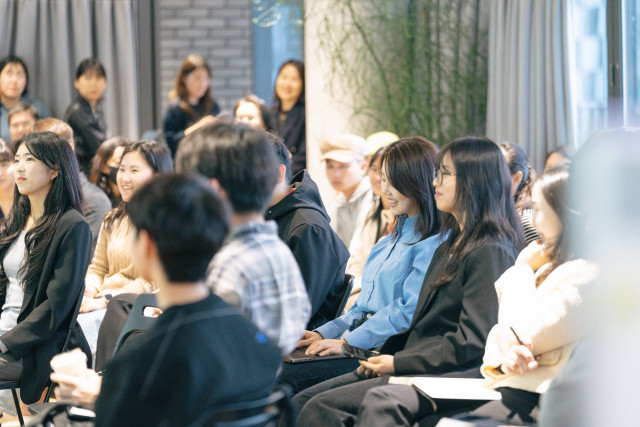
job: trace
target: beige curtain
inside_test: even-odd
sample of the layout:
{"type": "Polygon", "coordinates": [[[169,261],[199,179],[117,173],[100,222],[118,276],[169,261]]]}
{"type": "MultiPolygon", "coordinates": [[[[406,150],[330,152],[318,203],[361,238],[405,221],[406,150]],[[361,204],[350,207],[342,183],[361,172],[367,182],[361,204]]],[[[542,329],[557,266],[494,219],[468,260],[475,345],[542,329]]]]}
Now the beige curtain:
{"type": "Polygon", "coordinates": [[[80,61],[91,56],[97,57],[105,66],[108,84],[105,94],[105,118],[110,135],[119,134],[137,139],[139,135],[138,114],[138,94],[136,13],[135,0],[0,0],[0,57],[12,54],[22,57],[29,67],[29,96],[42,100],[55,117],[61,117],[75,95],[73,83],[75,68],[80,61]]]}
{"type": "Polygon", "coordinates": [[[545,154],[558,146],[573,143],[573,120],[569,73],[569,6],[566,0],[493,0],[489,28],[489,73],[487,115],[487,135],[497,142],[508,140],[519,144],[526,150],[533,165],[538,172],[543,171],[545,154]]]}

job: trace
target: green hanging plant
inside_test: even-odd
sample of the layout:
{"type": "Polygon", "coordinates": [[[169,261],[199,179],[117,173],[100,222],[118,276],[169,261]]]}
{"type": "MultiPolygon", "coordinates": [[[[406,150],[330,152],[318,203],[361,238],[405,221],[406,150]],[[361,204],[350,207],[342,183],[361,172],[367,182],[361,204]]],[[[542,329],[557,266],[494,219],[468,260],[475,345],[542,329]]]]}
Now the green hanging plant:
{"type": "Polygon", "coordinates": [[[334,0],[325,10],[329,11],[323,18],[319,36],[322,49],[329,54],[330,74],[327,80],[335,83],[332,87],[335,96],[339,98],[347,86],[353,95],[354,116],[363,135],[383,129],[392,131],[402,136],[423,135],[441,146],[464,134],[484,134],[486,115],[487,75],[487,37],[486,24],[481,21],[480,0],[334,0]],[[342,18],[340,25],[336,25],[336,17],[342,18]]]}

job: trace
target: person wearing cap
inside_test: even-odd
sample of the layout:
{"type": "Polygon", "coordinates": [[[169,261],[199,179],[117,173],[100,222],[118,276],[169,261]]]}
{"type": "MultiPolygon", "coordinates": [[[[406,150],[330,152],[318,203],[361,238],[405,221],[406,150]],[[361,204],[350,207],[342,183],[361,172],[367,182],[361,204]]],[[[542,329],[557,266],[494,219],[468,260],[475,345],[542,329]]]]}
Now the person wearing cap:
{"type": "Polygon", "coordinates": [[[321,160],[325,162],[325,168],[328,180],[337,194],[336,206],[331,216],[331,225],[345,244],[349,247],[359,219],[366,214],[370,206],[373,195],[369,178],[364,176],[367,169],[365,158],[367,148],[365,139],[356,135],[346,133],[332,135],[324,139],[320,145],[322,156],[321,160]]]}
{"type": "Polygon", "coordinates": [[[370,135],[366,138],[366,142],[367,146],[365,159],[369,165],[374,154],[384,147],[400,139],[399,136],[392,132],[386,131],[379,131],[370,135]]]}

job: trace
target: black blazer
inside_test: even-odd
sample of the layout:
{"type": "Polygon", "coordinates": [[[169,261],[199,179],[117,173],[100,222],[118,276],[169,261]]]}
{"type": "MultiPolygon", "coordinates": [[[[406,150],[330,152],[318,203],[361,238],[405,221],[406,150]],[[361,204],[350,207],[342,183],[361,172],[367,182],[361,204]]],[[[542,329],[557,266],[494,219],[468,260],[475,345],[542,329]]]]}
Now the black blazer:
{"type": "MultiPolygon", "coordinates": [[[[49,249],[40,279],[36,286],[25,287],[23,304],[15,327],[0,337],[1,341],[7,346],[12,356],[18,359],[23,358],[23,373],[20,381],[21,399],[28,404],[36,402],[41,396],[51,372],[50,361],[53,356],[60,352],[76,301],[83,289],[86,272],[90,262],[92,243],[91,232],[89,226],[80,213],[72,208],[63,214],[49,249]]],[[[6,289],[0,297],[0,307],[4,304],[6,289]]],[[[78,328],[75,333],[83,333],[78,328]]]]}
{"type": "Polygon", "coordinates": [[[462,262],[457,273],[452,281],[435,289],[431,289],[430,285],[435,280],[447,251],[447,242],[443,243],[436,251],[428,268],[410,327],[401,333],[392,336],[381,346],[381,353],[394,354],[395,375],[440,375],[455,372],[453,376],[476,377],[480,375],[479,368],[481,364],[487,336],[493,325],[497,323],[498,303],[494,283],[515,261],[518,252],[513,245],[494,241],[486,243],[470,252],[462,262]]]}

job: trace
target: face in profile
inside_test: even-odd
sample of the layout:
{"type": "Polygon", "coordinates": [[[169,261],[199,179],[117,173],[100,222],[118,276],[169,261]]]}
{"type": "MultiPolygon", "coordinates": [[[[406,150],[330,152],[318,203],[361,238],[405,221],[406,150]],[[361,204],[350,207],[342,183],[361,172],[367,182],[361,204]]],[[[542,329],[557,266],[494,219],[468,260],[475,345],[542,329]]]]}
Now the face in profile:
{"type": "Polygon", "coordinates": [[[454,215],[455,213],[456,178],[455,174],[456,172],[450,153],[447,151],[441,162],[440,167],[437,171],[433,183],[435,190],[435,199],[438,210],[454,215]]]}
{"type": "Polygon", "coordinates": [[[418,209],[416,200],[408,197],[399,192],[391,183],[388,178],[388,170],[384,164],[381,176],[381,183],[383,194],[388,198],[391,213],[396,216],[404,215],[413,216],[417,213],[418,209]]]}
{"type": "Polygon", "coordinates": [[[291,64],[287,64],[281,70],[276,80],[275,89],[276,94],[281,101],[285,103],[292,102],[296,102],[301,96],[303,89],[303,84],[302,79],[296,67],[291,64]]]}
{"type": "Polygon", "coordinates": [[[545,199],[540,185],[538,182],[533,188],[532,193],[532,201],[533,211],[532,224],[537,230],[543,242],[550,244],[556,241],[559,237],[563,228],[561,220],[545,199]]]}
{"type": "Polygon", "coordinates": [[[339,162],[331,159],[327,159],[325,164],[327,177],[334,190],[341,192],[349,191],[355,189],[359,184],[363,177],[364,169],[366,167],[366,163],[355,160],[349,163],[339,162]]]}
{"type": "Polygon", "coordinates": [[[0,94],[4,97],[13,100],[17,100],[22,96],[27,84],[27,79],[26,72],[20,63],[8,63],[0,73],[0,94]]]}
{"type": "Polygon", "coordinates": [[[137,151],[132,151],[127,153],[122,157],[117,175],[117,183],[120,194],[123,201],[128,203],[131,199],[137,190],[141,187],[155,175],[154,171],[141,154],[137,151]]]}
{"type": "Polygon", "coordinates": [[[95,105],[101,98],[107,86],[106,78],[98,73],[96,70],[88,70],[75,80],[74,84],[80,95],[91,105],[95,105]]]}
{"type": "Polygon", "coordinates": [[[210,85],[210,76],[205,68],[199,67],[192,71],[184,77],[184,82],[189,102],[195,104],[205,95],[210,85]]]}
{"type": "Polygon", "coordinates": [[[266,131],[266,127],[259,109],[253,102],[240,102],[237,109],[235,114],[236,118],[239,122],[243,122],[256,129],[266,131]]]}
{"type": "Polygon", "coordinates": [[[12,141],[16,141],[28,133],[31,128],[35,125],[36,121],[35,117],[28,111],[22,111],[13,114],[10,119],[9,125],[10,133],[12,141]]]}
{"type": "Polygon", "coordinates": [[[370,164],[368,171],[368,176],[370,180],[372,190],[376,196],[381,196],[383,193],[381,183],[382,179],[381,174],[381,160],[382,156],[378,156],[375,161],[370,164]]]}
{"type": "Polygon", "coordinates": [[[57,171],[47,167],[45,163],[35,157],[27,148],[25,144],[21,144],[15,155],[14,162],[14,170],[15,182],[21,194],[31,197],[39,196],[44,200],[49,191],[52,186],[52,181],[57,175],[57,171]]]}

